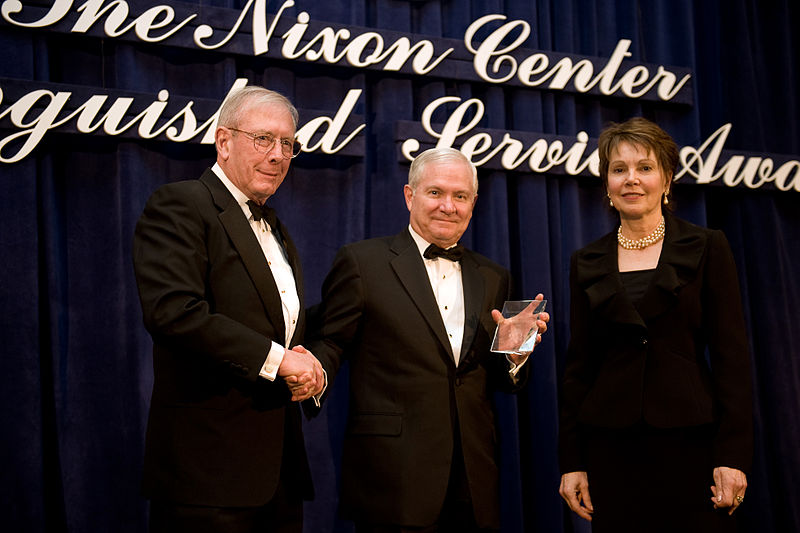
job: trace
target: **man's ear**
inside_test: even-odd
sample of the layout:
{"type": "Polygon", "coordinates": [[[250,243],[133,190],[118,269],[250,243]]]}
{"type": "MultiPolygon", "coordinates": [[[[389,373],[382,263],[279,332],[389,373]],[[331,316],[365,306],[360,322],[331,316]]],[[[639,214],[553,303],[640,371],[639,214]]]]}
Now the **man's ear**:
{"type": "Polygon", "coordinates": [[[218,156],[222,161],[226,161],[230,154],[230,144],[232,141],[232,133],[226,128],[222,127],[218,127],[215,132],[215,144],[218,156]]]}
{"type": "Polygon", "coordinates": [[[411,209],[414,192],[410,185],[406,184],[405,186],[404,184],[404,195],[407,207],[410,211],[411,209]]]}

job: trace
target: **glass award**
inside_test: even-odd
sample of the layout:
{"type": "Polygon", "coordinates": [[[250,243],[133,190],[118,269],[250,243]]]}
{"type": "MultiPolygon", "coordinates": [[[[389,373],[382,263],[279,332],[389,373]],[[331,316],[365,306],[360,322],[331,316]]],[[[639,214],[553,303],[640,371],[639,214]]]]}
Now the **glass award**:
{"type": "Polygon", "coordinates": [[[509,354],[526,355],[532,352],[537,339],[538,331],[537,321],[539,313],[544,312],[547,300],[521,300],[519,301],[505,301],[502,311],[503,321],[497,326],[492,344],[491,351],[499,353],[509,354]]]}

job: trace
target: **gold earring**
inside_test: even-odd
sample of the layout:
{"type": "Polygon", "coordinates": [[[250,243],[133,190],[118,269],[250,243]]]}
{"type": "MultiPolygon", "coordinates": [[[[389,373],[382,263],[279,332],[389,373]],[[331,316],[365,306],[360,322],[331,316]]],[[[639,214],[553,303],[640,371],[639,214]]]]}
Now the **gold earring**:
{"type": "Polygon", "coordinates": [[[609,205],[610,207],[614,207],[613,200],[611,200],[610,196],[611,195],[607,193],[607,197],[609,198],[609,205]]]}
{"type": "Polygon", "coordinates": [[[669,203],[668,195],[668,191],[667,190],[664,194],[663,203],[664,205],[668,205],[669,203]]]}

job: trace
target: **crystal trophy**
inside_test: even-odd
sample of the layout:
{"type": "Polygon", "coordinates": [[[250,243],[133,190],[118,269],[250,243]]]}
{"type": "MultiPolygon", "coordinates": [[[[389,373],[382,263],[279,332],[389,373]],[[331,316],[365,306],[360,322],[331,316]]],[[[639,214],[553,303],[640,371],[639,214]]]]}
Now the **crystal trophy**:
{"type": "Polygon", "coordinates": [[[544,311],[547,300],[519,300],[519,301],[505,301],[502,311],[503,320],[497,325],[491,349],[492,352],[508,354],[526,355],[532,352],[537,339],[538,331],[537,321],[540,313],[544,311]]]}

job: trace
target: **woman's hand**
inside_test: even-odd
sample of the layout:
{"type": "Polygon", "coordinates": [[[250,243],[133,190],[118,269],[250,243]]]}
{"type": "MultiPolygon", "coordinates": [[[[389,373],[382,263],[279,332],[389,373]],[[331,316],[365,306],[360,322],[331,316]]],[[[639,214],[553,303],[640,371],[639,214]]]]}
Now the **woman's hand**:
{"type": "Polygon", "coordinates": [[[746,475],[740,470],[727,467],[718,467],[713,470],[713,477],[715,485],[710,486],[713,494],[712,500],[715,509],[724,508],[730,508],[728,512],[729,515],[733,513],[743,501],[747,485],[746,475]]]}
{"type": "Polygon", "coordinates": [[[593,513],[593,508],[588,487],[588,477],[585,471],[569,472],[562,475],[559,493],[568,504],[571,510],[588,521],[592,520],[591,513],[593,513]]]}

